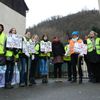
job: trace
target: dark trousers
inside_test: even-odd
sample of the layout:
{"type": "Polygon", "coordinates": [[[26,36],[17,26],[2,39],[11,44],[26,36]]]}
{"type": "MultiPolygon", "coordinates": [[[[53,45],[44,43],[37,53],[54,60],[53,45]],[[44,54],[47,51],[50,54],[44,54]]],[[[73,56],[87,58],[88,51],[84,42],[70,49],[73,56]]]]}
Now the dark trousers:
{"type": "Polygon", "coordinates": [[[68,79],[72,79],[72,72],[71,61],[66,61],[67,65],[68,75],[68,79]]]}
{"type": "Polygon", "coordinates": [[[100,63],[90,63],[92,74],[93,72],[92,77],[92,81],[95,82],[100,82],[100,63]]]}
{"type": "Polygon", "coordinates": [[[54,65],[54,77],[57,78],[61,78],[62,76],[62,63],[57,63],[55,64],[54,65]]]}
{"type": "Polygon", "coordinates": [[[92,78],[93,73],[92,72],[89,60],[88,61],[87,55],[84,55],[84,60],[86,64],[87,68],[87,69],[89,80],[93,79],[92,78]]]}
{"type": "Polygon", "coordinates": [[[79,79],[80,77],[82,80],[83,74],[81,65],[82,57],[78,57],[78,54],[73,54],[71,55],[71,59],[72,71],[73,79],[75,79],[76,81],[77,77],[77,72],[76,68],[77,70],[76,65],[78,68],[79,79]]]}
{"type": "Polygon", "coordinates": [[[13,76],[14,69],[14,65],[15,65],[14,61],[6,61],[7,67],[5,74],[5,84],[11,84],[13,76]]]}
{"type": "Polygon", "coordinates": [[[35,55],[35,59],[31,61],[30,73],[29,78],[30,83],[34,82],[35,80],[37,68],[39,66],[37,66],[39,62],[39,58],[36,56],[35,55]]]}

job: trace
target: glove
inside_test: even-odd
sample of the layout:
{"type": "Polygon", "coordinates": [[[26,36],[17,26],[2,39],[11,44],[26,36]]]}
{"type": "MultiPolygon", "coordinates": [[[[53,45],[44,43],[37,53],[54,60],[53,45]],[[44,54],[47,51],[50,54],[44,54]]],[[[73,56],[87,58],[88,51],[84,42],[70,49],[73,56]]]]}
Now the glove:
{"type": "Polygon", "coordinates": [[[36,59],[35,58],[34,54],[33,56],[32,54],[32,60],[36,59]]]}
{"type": "Polygon", "coordinates": [[[28,57],[30,57],[30,54],[27,52],[24,54],[28,57]]]}

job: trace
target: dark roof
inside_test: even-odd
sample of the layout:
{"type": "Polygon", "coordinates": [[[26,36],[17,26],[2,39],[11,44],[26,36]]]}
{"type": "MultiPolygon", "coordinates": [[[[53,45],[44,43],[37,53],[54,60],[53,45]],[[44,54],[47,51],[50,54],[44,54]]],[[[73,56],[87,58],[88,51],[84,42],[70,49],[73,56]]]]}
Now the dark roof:
{"type": "Polygon", "coordinates": [[[24,0],[0,0],[0,2],[4,3],[6,5],[12,9],[16,11],[21,14],[21,15],[26,16],[26,11],[29,10],[24,0]]]}

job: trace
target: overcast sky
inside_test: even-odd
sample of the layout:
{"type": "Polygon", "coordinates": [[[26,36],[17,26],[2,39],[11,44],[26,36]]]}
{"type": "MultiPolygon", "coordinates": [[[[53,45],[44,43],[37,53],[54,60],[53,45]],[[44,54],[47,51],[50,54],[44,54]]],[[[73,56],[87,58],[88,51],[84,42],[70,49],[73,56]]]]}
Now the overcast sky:
{"type": "Polygon", "coordinates": [[[97,10],[99,9],[98,4],[98,0],[25,0],[26,3],[29,9],[28,13],[27,11],[26,23],[26,27],[32,26],[38,24],[38,23],[47,19],[51,17],[52,16],[56,16],[58,15],[63,16],[67,16],[68,14],[72,14],[85,9],[91,10],[92,9],[97,9],[97,10]]]}

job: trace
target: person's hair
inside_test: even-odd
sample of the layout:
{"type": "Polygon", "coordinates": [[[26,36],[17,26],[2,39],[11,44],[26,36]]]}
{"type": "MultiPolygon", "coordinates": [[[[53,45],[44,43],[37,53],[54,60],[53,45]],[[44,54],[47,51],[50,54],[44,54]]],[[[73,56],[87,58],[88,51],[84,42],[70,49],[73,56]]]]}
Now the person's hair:
{"type": "MultiPolygon", "coordinates": [[[[11,28],[9,32],[10,33],[12,33],[13,29],[15,29],[16,32],[16,29],[14,28],[11,28]]],[[[15,34],[16,34],[16,33],[15,32],[15,34]]]]}
{"type": "Polygon", "coordinates": [[[96,36],[99,34],[94,31],[90,31],[89,35],[87,36],[90,37],[90,34],[93,33],[94,33],[95,37],[96,36]]]}
{"type": "Polygon", "coordinates": [[[43,34],[42,36],[42,40],[44,40],[44,38],[46,35],[48,40],[48,35],[47,34],[43,34]]]}
{"type": "Polygon", "coordinates": [[[28,31],[26,31],[25,33],[26,35],[28,31]]]}
{"type": "Polygon", "coordinates": [[[39,41],[39,36],[37,34],[33,34],[32,37],[33,39],[36,35],[38,38],[39,41]]]}
{"type": "Polygon", "coordinates": [[[2,31],[4,31],[4,27],[1,23],[0,26],[2,27],[2,31]]]}
{"type": "Polygon", "coordinates": [[[25,36],[28,32],[31,33],[30,31],[26,31],[25,34],[25,36]]]}

